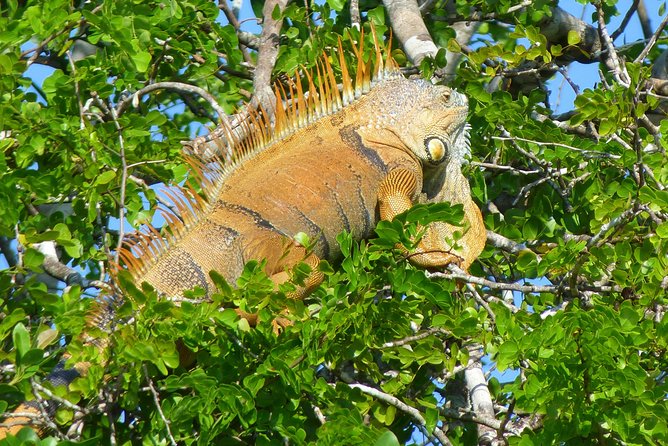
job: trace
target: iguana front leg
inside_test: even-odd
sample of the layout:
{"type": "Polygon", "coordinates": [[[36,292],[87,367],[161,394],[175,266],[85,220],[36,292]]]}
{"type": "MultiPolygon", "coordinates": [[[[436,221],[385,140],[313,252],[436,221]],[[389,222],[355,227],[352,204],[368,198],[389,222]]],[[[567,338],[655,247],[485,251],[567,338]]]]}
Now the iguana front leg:
{"type": "Polygon", "coordinates": [[[311,272],[304,280],[304,285],[295,284],[295,290],[288,293],[287,297],[301,300],[308,296],[311,292],[321,284],[324,278],[323,273],[317,269],[320,261],[318,256],[312,253],[307,252],[306,248],[294,242],[292,242],[286,253],[282,258],[273,274],[270,274],[270,278],[277,286],[291,279],[291,270],[297,265],[302,262],[306,264],[311,268],[311,272]]]}
{"type": "MultiPolygon", "coordinates": [[[[293,269],[299,264],[303,262],[311,268],[311,272],[304,279],[302,284],[294,283],[295,289],[286,294],[287,298],[302,300],[321,284],[324,278],[323,274],[318,268],[320,260],[318,256],[310,252],[303,246],[292,240],[287,239],[283,236],[276,235],[265,239],[262,245],[270,254],[281,253],[278,257],[274,255],[265,255],[264,259],[268,262],[265,270],[277,290],[280,285],[291,280],[293,276],[293,269]]],[[[272,321],[273,331],[278,335],[283,329],[292,324],[290,320],[279,315],[272,321]]],[[[259,320],[257,313],[249,313],[237,308],[236,313],[242,318],[247,320],[251,326],[256,326],[259,320]]],[[[254,257],[263,258],[261,253],[255,252],[254,257]]]]}
{"type": "MultiPolygon", "coordinates": [[[[378,189],[378,201],[381,220],[391,220],[397,215],[409,209],[414,203],[414,199],[417,195],[418,179],[415,172],[408,169],[401,168],[392,170],[385,178],[378,189]]],[[[445,235],[442,230],[444,223],[434,222],[427,227],[422,238],[414,250],[410,252],[403,247],[400,248],[405,251],[411,263],[423,268],[431,268],[444,267],[450,264],[462,265],[464,259],[455,252],[445,239],[445,235]]]]}

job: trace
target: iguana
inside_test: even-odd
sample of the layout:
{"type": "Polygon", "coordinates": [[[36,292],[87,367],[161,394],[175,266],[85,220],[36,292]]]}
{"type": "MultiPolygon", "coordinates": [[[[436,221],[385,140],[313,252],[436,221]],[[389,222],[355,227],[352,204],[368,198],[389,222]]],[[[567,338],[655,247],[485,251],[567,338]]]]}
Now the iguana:
{"type": "MultiPolygon", "coordinates": [[[[181,297],[185,291],[200,286],[209,294],[215,289],[208,272],[215,270],[233,284],[249,260],[266,260],[265,271],[278,284],[289,279],[291,268],[304,260],[313,270],[291,297],[302,298],[323,280],[318,268],[319,259],[337,260],[341,253],[335,237],[345,229],[359,240],[371,237],[378,220],[390,220],[419,202],[447,202],[464,205],[463,235],[453,244],[453,234],[463,229],[441,222],[430,223],[416,248],[406,254],[411,262],[423,268],[441,268],[454,263],[466,269],[482,251],[486,236],[480,211],[471,198],[470,187],[460,168],[469,149],[466,120],[468,105],[465,95],[422,79],[405,79],[389,54],[385,61],[376,42],[375,60],[364,63],[363,37],[356,49],[357,67],[353,78],[349,71],[339,42],[339,59],[342,88],[337,87],[335,72],[327,55],[316,65],[315,74],[298,75],[287,91],[277,83],[275,90],[277,98],[273,120],[263,109],[249,111],[239,133],[225,126],[224,133],[234,158],[228,163],[219,158],[186,157],[199,184],[202,196],[191,187],[168,192],[180,215],[165,214],[168,230],[160,234],[152,227],[135,242],[120,250],[121,259],[137,284],[147,282],[167,297],[181,297]],[[299,244],[293,236],[305,232],[314,243],[310,249],[299,244]]],[[[37,412],[35,406],[22,404],[0,430],[0,439],[30,423],[30,419],[18,416],[22,412],[37,412]]],[[[70,382],[78,373],[60,369],[50,380],[70,382]]],[[[77,372],[84,372],[85,365],[76,365],[77,372]]]]}

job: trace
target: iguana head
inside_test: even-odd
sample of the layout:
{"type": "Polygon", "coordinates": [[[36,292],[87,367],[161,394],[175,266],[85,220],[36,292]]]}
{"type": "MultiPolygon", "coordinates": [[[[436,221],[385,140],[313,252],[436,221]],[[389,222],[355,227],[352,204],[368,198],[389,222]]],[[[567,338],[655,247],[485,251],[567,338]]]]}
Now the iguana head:
{"type": "Polygon", "coordinates": [[[461,164],[469,153],[468,132],[466,121],[468,102],[467,97],[448,87],[433,84],[421,79],[407,79],[401,78],[387,81],[377,89],[385,92],[386,97],[380,99],[382,112],[381,122],[374,122],[374,127],[387,130],[400,140],[402,150],[409,150],[421,163],[426,170],[436,169],[452,162],[461,164]]]}

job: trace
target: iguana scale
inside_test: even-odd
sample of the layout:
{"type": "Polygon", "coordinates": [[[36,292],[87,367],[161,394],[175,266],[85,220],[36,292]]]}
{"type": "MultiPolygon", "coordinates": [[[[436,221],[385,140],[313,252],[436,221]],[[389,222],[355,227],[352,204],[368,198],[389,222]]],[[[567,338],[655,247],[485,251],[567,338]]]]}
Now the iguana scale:
{"type": "MultiPolygon", "coordinates": [[[[463,229],[438,221],[428,226],[416,249],[407,254],[411,262],[423,268],[440,268],[454,262],[466,270],[482,251],[486,237],[481,214],[471,197],[469,185],[460,168],[468,149],[466,121],[468,106],[465,95],[421,79],[405,79],[389,55],[384,62],[377,43],[374,62],[364,62],[363,39],[356,51],[358,62],[354,78],[350,75],[339,43],[339,58],[342,88],[338,88],[329,58],[324,56],[313,74],[305,73],[306,91],[298,74],[287,92],[277,84],[275,114],[273,122],[264,110],[250,111],[241,129],[250,136],[241,139],[229,127],[224,130],[234,156],[232,162],[188,156],[194,176],[199,179],[203,198],[192,187],[168,192],[180,215],[165,214],[169,229],[161,235],[152,226],[139,240],[120,250],[121,259],[137,284],[147,282],[167,297],[182,297],[184,291],[200,286],[209,294],[215,290],[208,273],[213,269],[234,284],[248,260],[266,260],[266,273],[278,284],[289,279],[291,267],[305,260],[313,269],[304,286],[294,292],[295,299],[304,297],[323,280],[317,268],[320,259],[336,261],[341,254],[335,237],[345,229],[358,240],[371,237],[378,220],[390,220],[419,202],[447,202],[464,205],[464,235],[453,245],[453,233],[463,229]],[[310,251],[292,239],[298,232],[306,233],[314,243],[310,251]]],[[[17,431],[31,420],[17,416],[5,421],[7,427],[0,428],[0,438],[17,431]]],[[[21,405],[16,412],[37,410],[31,405],[21,405]]]]}

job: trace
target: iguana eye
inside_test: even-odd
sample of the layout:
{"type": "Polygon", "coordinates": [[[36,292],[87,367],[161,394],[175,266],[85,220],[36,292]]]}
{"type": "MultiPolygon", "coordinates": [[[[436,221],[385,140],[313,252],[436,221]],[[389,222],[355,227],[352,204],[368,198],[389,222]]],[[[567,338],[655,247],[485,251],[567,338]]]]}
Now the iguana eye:
{"type": "Polygon", "coordinates": [[[447,152],[447,147],[446,143],[442,140],[436,137],[430,137],[425,140],[425,146],[428,158],[430,162],[434,163],[438,163],[442,161],[445,157],[447,152]]]}

